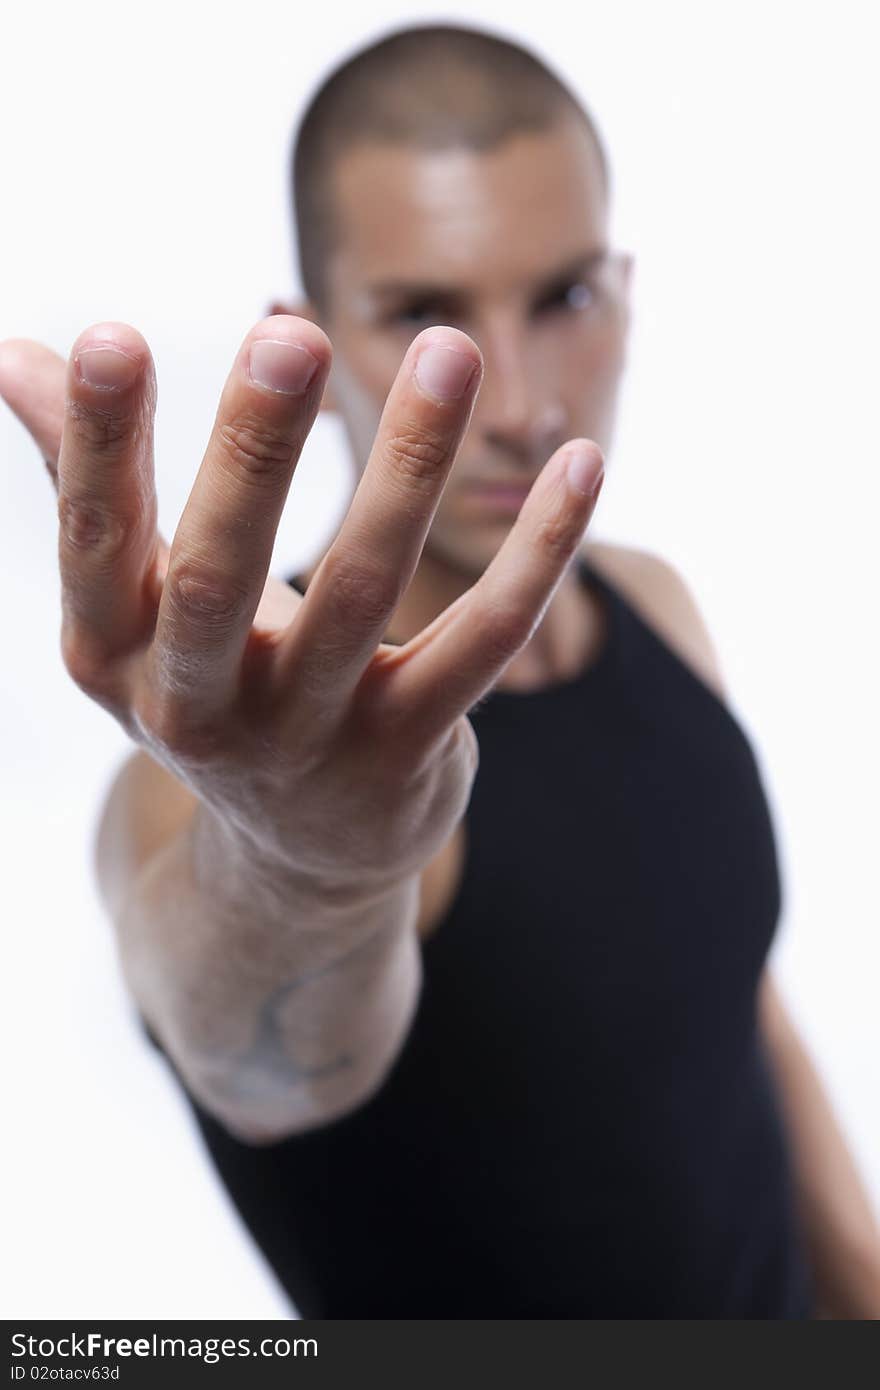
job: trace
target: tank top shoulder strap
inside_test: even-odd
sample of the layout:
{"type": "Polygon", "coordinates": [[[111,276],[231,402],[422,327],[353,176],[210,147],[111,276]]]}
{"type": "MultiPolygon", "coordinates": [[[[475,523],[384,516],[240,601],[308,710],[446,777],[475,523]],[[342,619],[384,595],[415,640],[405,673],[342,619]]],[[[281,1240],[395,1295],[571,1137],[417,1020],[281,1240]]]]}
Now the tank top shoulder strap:
{"type": "Polygon", "coordinates": [[[599,592],[607,601],[610,626],[614,624],[627,604],[617,587],[597,568],[587,552],[581,551],[576,555],[575,566],[581,582],[599,592]]]}
{"type": "Polygon", "coordinates": [[[603,643],[594,666],[598,669],[610,668],[616,665],[628,646],[632,615],[628,602],[614,583],[607,578],[593,562],[588,552],[579,552],[575,560],[576,573],[582,584],[603,600],[605,615],[605,631],[603,643]]]}
{"type": "Polygon", "coordinates": [[[622,687],[632,692],[633,687],[661,679],[673,682],[678,696],[696,700],[702,711],[731,730],[752,749],[750,733],[744,717],[730,699],[722,696],[654,625],[637,603],[631,602],[627,594],[602,574],[583,554],[577,559],[581,576],[604,594],[608,602],[608,634],[604,662],[615,666],[622,687]]]}

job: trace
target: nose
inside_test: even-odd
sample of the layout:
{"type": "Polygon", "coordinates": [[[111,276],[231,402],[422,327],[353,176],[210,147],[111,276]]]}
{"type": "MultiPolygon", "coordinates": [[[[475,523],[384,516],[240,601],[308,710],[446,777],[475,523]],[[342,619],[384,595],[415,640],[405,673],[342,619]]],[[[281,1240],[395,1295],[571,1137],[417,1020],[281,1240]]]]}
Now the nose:
{"type": "Polygon", "coordinates": [[[484,373],[471,424],[484,444],[531,469],[543,463],[549,453],[564,440],[565,410],[552,388],[549,392],[524,326],[505,320],[484,328],[477,340],[484,358],[484,373]]]}

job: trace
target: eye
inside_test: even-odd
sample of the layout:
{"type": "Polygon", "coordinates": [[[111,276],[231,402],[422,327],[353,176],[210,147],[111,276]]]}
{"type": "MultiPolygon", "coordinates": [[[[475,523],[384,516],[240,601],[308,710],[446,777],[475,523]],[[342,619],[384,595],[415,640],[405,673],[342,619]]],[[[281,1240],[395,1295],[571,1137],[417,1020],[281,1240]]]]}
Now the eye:
{"type": "Polygon", "coordinates": [[[448,323],[450,317],[448,307],[435,300],[423,299],[404,304],[392,311],[389,317],[391,322],[399,323],[409,327],[425,327],[432,323],[448,323]]]}
{"type": "Polygon", "coordinates": [[[565,312],[578,312],[591,308],[597,300],[597,292],[586,280],[566,281],[555,287],[536,304],[536,312],[551,312],[561,310],[565,312]]]}

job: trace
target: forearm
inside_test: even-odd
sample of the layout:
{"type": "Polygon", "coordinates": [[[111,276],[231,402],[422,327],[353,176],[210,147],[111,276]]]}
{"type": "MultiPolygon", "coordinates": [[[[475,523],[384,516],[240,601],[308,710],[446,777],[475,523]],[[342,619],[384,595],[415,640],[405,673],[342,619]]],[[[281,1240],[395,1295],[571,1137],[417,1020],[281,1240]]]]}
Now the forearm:
{"type": "Polygon", "coordinates": [[[821,1308],[832,1318],[880,1317],[880,1229],[870,1201],[820,1078],[768,975],[762,988],[761,1019],[789,1133],[800,1209],[821,1308]]]}
{"type": "Polygon", "coordinates": [[[418,908],[418,879],[409,879],[373,900],[334,895],[260,862],[206,813],[196,814],[188,826],[152,858],[117,914],[116,927],[123,969],[134,997],[195,1097],[234,1132],[251,1141],[269,1140],[323,1123],[363,1102],[382,1080],[405,1039],[417,1002],[421,979],[421,957],[414,925],[418,908]]]}

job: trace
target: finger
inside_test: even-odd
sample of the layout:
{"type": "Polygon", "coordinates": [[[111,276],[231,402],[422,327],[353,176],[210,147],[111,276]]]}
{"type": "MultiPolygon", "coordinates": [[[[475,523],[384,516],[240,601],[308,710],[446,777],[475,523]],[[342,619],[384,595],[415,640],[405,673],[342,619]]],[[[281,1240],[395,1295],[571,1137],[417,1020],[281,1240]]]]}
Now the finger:
{"type": "Polygon", "coordinates": [[[331,359],[331,346],[326,336],[313,322],[280,314],[263,320],[246,336],[227,379],[208,447],[173,540],[159,609],[153,653],[156,677],[164,689],[196,702],[202,715],[226,706],[236,695],[242,659],[265,585],[277,529],[297,461],[318,410],[331,359]]]}
{"type": "Polygon", "coordinates": [[[482,374],[482,357],[474,341],[454,328],[427,329],[411,343],[386,402],[370,457],[340,531],[312,578],[297,618],[277,651],[279,680],[299,683],[335,708],[346,699],[372,658],[391,617],[413,575],[436,507],[470,418],[482,374]]]}
{"type": "Polygon", "coordinates": [[[158,544],[152,444],[155,403],[155,375],[150,351],[140,333],[127,325],[104,323],[85,331],[75,342],[67,368],[64,419],[58,465],[59,558],[62,586],[63,625],[62,644],[69,664],[99,665],[125,652],[148,636],[154,617],[146,580],[156,562],[158,544]]]}
{"type": "Polygon", "coordinates": [[[0,394],[32,436],[45,462],[53,483],[57,487],[57,467],[64,415],[66,363],[63,358],[43,344],[25,339],[10,339],[0,344],[0,394]]]}
{"type": "Polygon", "coordinates": [[[604,476],[603,456],[595,442],[575,439],[558,450],[540,473],[502,546],[478,581],[409,643],[383,654],[383,694],[397,708],[408,712],[404,717],[417,742],[428,744],[448,733],[449,727],[490,689],[511,659],[531,637],[577,549],[594,510],[604,476]]]}

